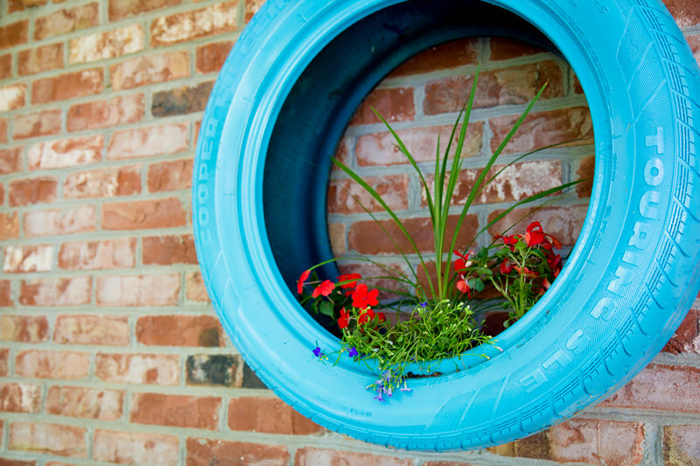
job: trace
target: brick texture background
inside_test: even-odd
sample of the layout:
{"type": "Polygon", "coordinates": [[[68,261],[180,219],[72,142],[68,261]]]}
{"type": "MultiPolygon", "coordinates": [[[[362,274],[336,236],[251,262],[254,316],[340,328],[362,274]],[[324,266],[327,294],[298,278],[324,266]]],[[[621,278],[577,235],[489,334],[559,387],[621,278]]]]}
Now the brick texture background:
{"type": "MultiPolygon", "coordinates": [[[[370,445],[328,431],[305,419],[269,392],[229,342],[212,308],[197,267],[190,216],[190,180],[197,131],[210,90],[227,54],[263,0],[0,0],[0,369],[0,465],[104,464],[439,465],[548,463],[700,465],[700,299],[657,359],[619,392],[571,420],[528,438],[482,451],[444,454],[403,452],[370,445]]],[[[516,116],[544,82],[550,83],[539,105],[508,149],[505,161],[543,144],[592,135],[590,116],[580,87],[569,65],[549,53],[511,40],[484,38],[453,42],[424,52],[394,72],[366,99],[341,142],[338,155],[366,175],[418,232],[426,225],[420,186],[369,108],[373,105],[388,118],[423,162],[431,161],[437,132],[445,138],[470,85],[477,62],[484,68],[466,148],[467,158],[455,202],[462,201],[476,170],[496,147],[516,116]]],[[[509,202],[551,185],[592,175],[592,148],[579,146],[546,152],[525,161],[480,197],[470,222],[482,225],[509,202]]],[[[392,265],[398,257],[349,194],[362,193],[338,171],[331,173],[328,209],[335,254],[369,253],[392,265]]],[[[582,186],[538,212],[539,219],[569,247],[575,242],[587,206],[590,187],[582,186]]],[[[693,0],[665,1],[700,60],[700,4],[693,0]]],[[[349,259],[342,264],[350,271],[362,268],[349,259]]]]}

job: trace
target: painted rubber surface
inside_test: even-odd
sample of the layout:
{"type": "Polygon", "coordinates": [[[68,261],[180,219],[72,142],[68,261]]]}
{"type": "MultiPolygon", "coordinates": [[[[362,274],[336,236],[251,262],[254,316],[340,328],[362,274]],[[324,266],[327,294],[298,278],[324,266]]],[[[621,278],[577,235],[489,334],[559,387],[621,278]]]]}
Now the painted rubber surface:
{"type": "MultiPolygon", "coordinates": [[[[613,392],[643,368],[666,343],[687,312],[700,287],[700,164],[694,143],[700,132],[700,88],[698,68],[682,35],[664,6],[657,0],[617,0],[603,3],[542,0],[491,0],[488,4],[474,1],[324,0],[287,1],[269,0],[243,33],[219,76],[203,120],[195,162],[193,202],[197,251],[205,283],[227,333],[262,380],[296,410],[327,428],[367,441],[409,449],[438,450],[471,449],[507,442],[547,428],[613,392]],[[443,24],[445,17],[415,33],[409,26],[427,14],[425,4],[443,12],[453,8],[503,8],[535,25],[561,51],[580,79],[591,110],[596,140],[596,174],[588,214],[574,251],[555,285],[522,320],[498,336],[502,354],[492,347],[481,348],[493,357],[487,363],[472,354],[462,357],[469,370],[455,371],[448,361],[441,366],[442,377],[412,380],[413,393],[396,395],[387,403],[378,403],[365,388],[373,375],[345,358],[336,367],[320,363],[310,352],[317,344],[331,352],[340,345],[300,308],[289,286],[303,268],[330,254],[323,216],[327,158],[356,104],[390,69],[429,44],[450,39],[424,32],[444,28],[455,38],[488,33],[489,26],[443,24]],[[354,63],[350,71],[326,57],[319,66],[311,61],[324,55],[324,48],[354,63]],[[419,38],[399,54],[396,49],[413,34],[419,38]],[[354,43],[366,36],[355,49],[341,39],[349,30],[354,43]],[[328,107],[304,109],[323,100],[336,102],[328,107]],[[369,64],[361,61],[376,52],[383,55],[369,64]],[[307,154],[293,151],[298,144],[307,154]],[[376,49],[364,48],[374,40],[376,49]]],[[[500,10],[498,18],[508,27],[497,34],[523,36],[531,32],[500,10]]],[[[465,15],[486,20],[490,15],[465,15]]]]}

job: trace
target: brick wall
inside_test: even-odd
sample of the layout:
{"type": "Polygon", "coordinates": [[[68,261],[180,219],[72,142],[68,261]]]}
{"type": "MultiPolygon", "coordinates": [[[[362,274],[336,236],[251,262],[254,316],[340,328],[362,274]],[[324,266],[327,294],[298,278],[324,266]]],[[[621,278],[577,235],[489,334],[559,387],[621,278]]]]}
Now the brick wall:
{"type": "MultiPolygon", "coordinates": [[[[670,343],[648,368],[611,398],[571,420],[530,438],[483,451],[450,454],[408,453],[368,445],[325,430],[301,417],[265,389],[228,341],[206,296],[194,251],[190,215],[190,176],[197,130],[211,86],[228,51],[263,0],[214,1],[172,0],[0,0],[0,332],[0,464],[178,463],[203,464],[368,464],[401,465],[522,464],[522,458],[609,464],[689,464],[700,459],[700,300],[670,343]]],[[[583,95],[567,65],[546,53],[510,41],[481,39],[447,45],[425,53],[392,75],[367,99],[390,119],[418,152],[432,157],[432,136],[453,120],[468,83],[461,77],[481,60],[485,70],[473,128],[470,133],[464,183],[489,154],[505,128],[545,79],[551,83],[531,125],[511,147],[516,153],[545,142],[590,134],[590,125],[583,95]]],[[[405,216],[421,218],[421,192],[365,105],[342,140],[341,155],[385,189],[405,216]]],[[[564,181],[591,173],[591,150],[580,147],[544,155],[521,165],[518,175],[480,199],[473,221],[484,223],[492,211],[542,183],[542,172],[564,181]]],[[[345,189],[355,189],[338,173],[333,173],[329,203],[331,230],[338,255],[376,245],[374,252],[390,263],[396,256],[376,240],[345,189]]],[[[587,202],[586,188],[572,193],[541,213],[549,228],[573,245],[587,202]]],[[[700,58],[700,6],[693,0],[666,1],[700,58]]]]}

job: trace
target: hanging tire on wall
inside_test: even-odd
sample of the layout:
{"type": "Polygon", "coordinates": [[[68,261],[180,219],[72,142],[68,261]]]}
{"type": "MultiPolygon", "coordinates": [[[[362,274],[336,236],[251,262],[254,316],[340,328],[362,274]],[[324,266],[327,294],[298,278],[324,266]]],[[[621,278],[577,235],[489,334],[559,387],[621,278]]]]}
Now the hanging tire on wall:
{"type": "Polygon", "coordinates": [[[695,144],[700,132],[700,77],[694,58],[671,16],[659,0],[617,0],[613,2],[577,2],[546,0],[409,0],[310,0],[306,1],[268,0],[241,36],[218,77],[203,120],[195,161],[193,199],[196,246],[204,281],[223,324],[234,343],[264,382],[296,410],[327,428],[367,441],[409,449],[471,449],[515,440],[549,427],[613,392],[643,368],[665,344],[684,317],[700,287],[700,161],[695,144]],[[492,346],[474,350],[492,356],[488,361],[467,354],[463,358],[469,369],[457,371],[443,364],[442,376],[412,381],[413,392],[394,397],[389,403],[376,403],[364,388],[372,381],[371,371],[344,358],[335,366],[320,363],[310,351],[318,345],[332,352],[340,342],[315,322],[298,304],[291,289],[301,270],[332,256],[325,218],[325,204],[330,156],[355,108],[385,74],[424,49],[453,39],[483,35],[517,37],[561,53],[579,77],[591,110],[596,142],[596,169],[591,203],[580,236],[564,270],[546,295],[521,320],[498,336],[502,353],[492,346]]]}

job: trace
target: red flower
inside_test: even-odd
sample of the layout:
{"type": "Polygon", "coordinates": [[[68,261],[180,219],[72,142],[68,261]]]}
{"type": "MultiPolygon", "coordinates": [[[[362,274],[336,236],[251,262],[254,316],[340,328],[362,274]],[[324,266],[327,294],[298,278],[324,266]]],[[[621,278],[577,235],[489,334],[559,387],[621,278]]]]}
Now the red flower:
{"type": "Polygon", "coordinates": [[[347,282],[340,284],[341,288],[346,289],[354,289],[357,284],[357,280],[362,278],[360,274],[354,273],[344,274],[337,277],[339,282],[347,282]]]}
{"type": "Polygon", "coordinates": [[[376,315],[379,322],[384,322],[387,320],[385,314],[381,312],[377,312],[376,315]]]}
{"type": "Polygon", "coordinates": [[[375,313],[372,309],[368,308],[366,308],[360,312],[360,315],[358,321],[358,325],[362,325],[370,321],[375,317],[375,313]]]}
{"type": "Polygon", "coordinates": [[[465,292],[471,299],[471,289],[466,279],[462,277],[458,280],[456,285],[458,290],[464,294],[465,292]]]}
{"type": "Polygon", "coordinates": [[[349,324],[350,316],[348,312],[343,308],[340,312],[341,316],[338,320],[338,324],[341,329],[343,329],[347,328],[349,324]]]}
{"type": "Polygon", "coordinates": [[[527,228],[525,237],[526,243],[528,247],[532,247],[541,244],[545,242],[545,234],[539,222],[532,222],[527,228]]]}
{"type": "Polygon", "coordinates": [[[297,282],[297,288],[298,294],[302,294],[305,280],[307,280],[310,274],[310,270],[305,270],[301,275],[298,281],[297,282]]]}
{"type": "Polygon", "coordinates": [[[379,292],[377,289],[369,290],[366,284],[361,284],[356,287],[354,292],[352,293],[353,307],[360,309],[364,309],[369,307],[378,305],[379,303],[377,299],[379,292]]]}
{"type": "Polygon", "coordinates": [[[507,259],[505,259],[500,265],[500,270],[501,274],[506,275],[513,271],[513,264],[507,259]]]}
{"type": "Polygon", "coordinates": [[[521,275],[523,275],[527,277],[537,277],[537,273],[533,271],[526,267],[522,267],[514,266],[513,268],[521,275]]]}
{"type": "Polygon", "coordinates": [[[556,278],[559,274],[562,268],[562,260],[560,255],[558,254],[547,257],[547,260],[548,266],[552,269],[554,277],[556,278]]]}
{"type": "Polygon", "coordinates": [[[325,280],[325,281],[315,288],[312,294],[312,298],[316,298],[321,295],[323,296],[327,296],[335,289],[335,284],[329,280],[325,280]]]}
{"type": "Polygon", "coordinates": [[[466,255],[461,254],[459,251],[455,250],[452,252],[460,258],[455,261],[455,269],[457,272],[466,270],[467,267],[471,265],[468,257],[472,254],[472,251],[467,252],[466,255]]]}
{"type": "Polygon", "coordinates": [[[518,243],[519,239],[518,235],[507,236],[501,236],[502,241],[503,240],[504,244],[509,246],[509,247],[511,251],[512,252],[516,251],[514,246],[518,243]]]}

